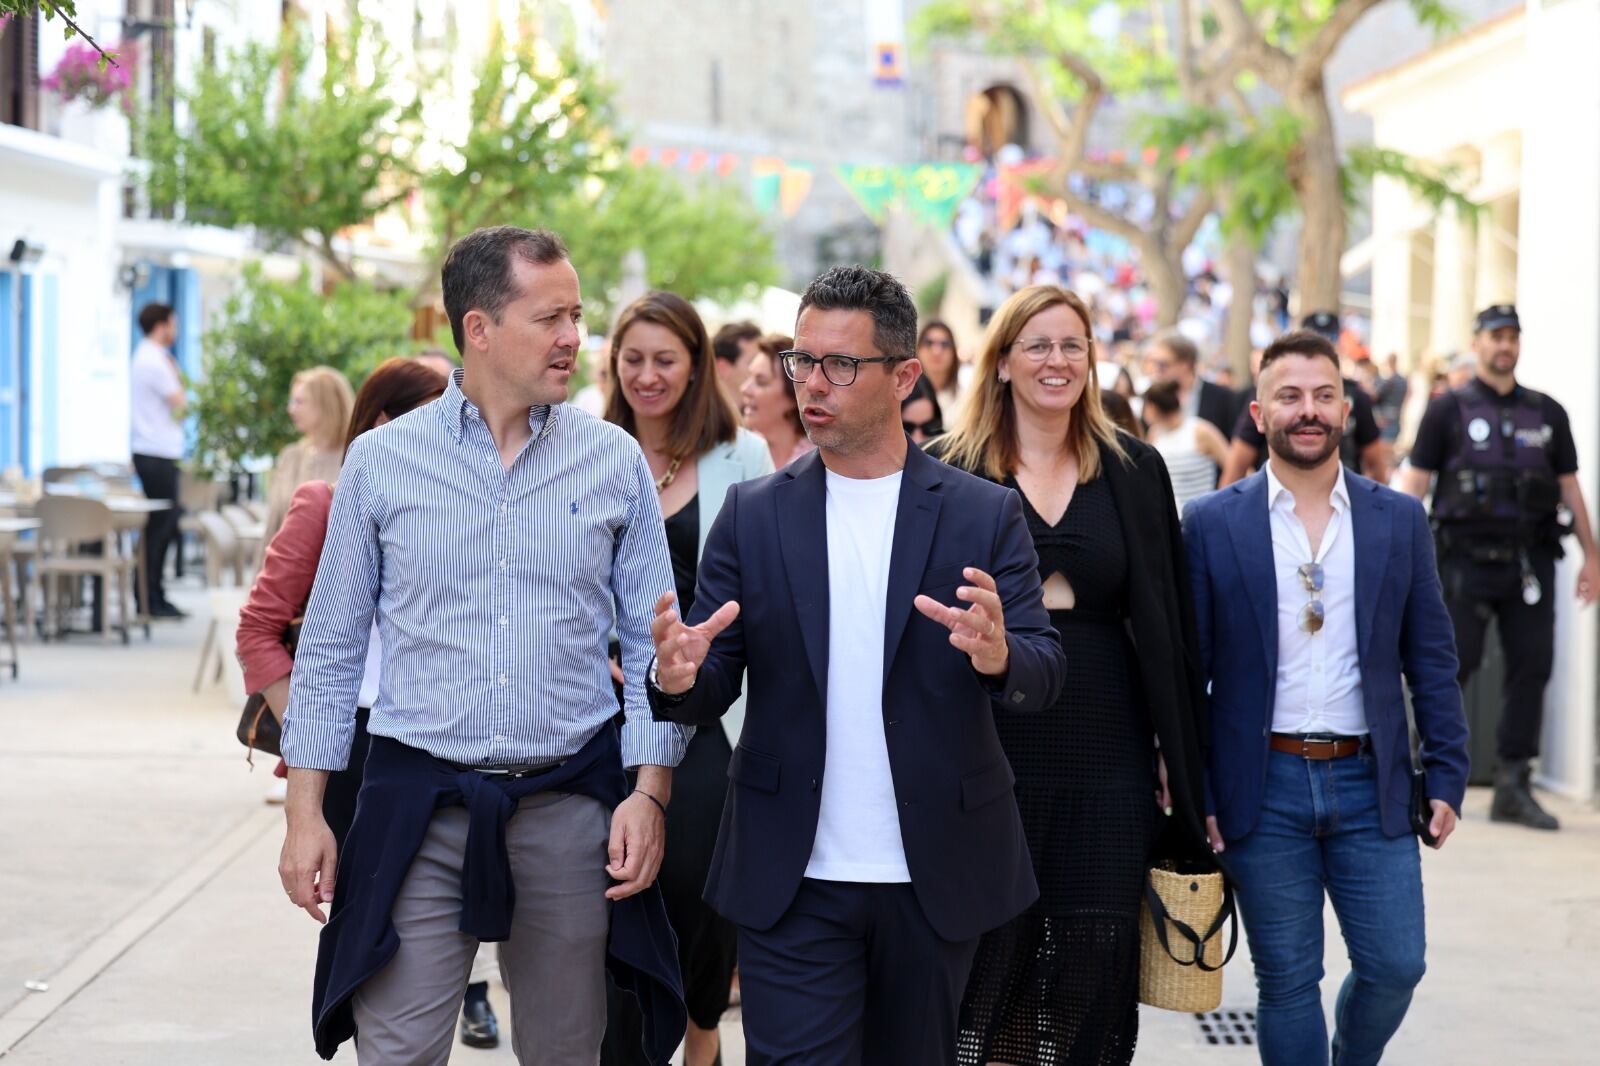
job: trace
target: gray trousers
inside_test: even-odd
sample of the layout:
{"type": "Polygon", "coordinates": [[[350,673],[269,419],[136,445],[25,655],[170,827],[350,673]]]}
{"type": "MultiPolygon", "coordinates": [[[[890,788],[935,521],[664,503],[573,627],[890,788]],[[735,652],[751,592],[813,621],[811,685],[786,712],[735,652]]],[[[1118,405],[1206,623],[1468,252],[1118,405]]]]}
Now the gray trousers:
{"type": "MultiPolygon", "coordinates": [[[[524,798],[507,826],[506,841],[517,895],[510,938],[499,946],[500,971],[511,1001],[512,1044],[520,1066],[579,1066],[598,1063],[606,1012],[604,968],[610,905],[603,894],[612,883],[606,872],[610,814],[600,802],[585,796],[543,793],[524,798]]],[[[460,878],[468,829],[467,809],[453,806],[436,812],[391,913],[401,945],[393,961],[356,991],[353,1000],[359,1066],[441,1066],[449,1061],[456,1022],[479,941],[458,931],[462,903],[460,878]]]]}

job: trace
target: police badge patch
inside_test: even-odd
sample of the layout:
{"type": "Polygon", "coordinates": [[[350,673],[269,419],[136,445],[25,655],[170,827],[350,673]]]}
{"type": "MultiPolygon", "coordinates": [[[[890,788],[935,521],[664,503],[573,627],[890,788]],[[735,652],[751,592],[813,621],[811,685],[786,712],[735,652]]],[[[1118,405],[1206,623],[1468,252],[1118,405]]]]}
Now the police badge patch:
{"type": "Polygon", "coordinates": [[[1482,444],[1488,440],[1491,433],[1491,427],[1486,419],[1479,417],[1471,420],[1467,428],[1469,439],[1478,444],[1482,444]]]}

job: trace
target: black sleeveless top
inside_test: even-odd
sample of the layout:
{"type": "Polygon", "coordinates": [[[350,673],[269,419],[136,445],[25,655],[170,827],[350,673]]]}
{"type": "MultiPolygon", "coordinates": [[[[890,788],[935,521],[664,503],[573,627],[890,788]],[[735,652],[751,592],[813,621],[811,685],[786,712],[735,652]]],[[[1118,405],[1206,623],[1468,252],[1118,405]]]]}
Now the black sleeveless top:
{"type": "Polygon", "coordinates": [[[1060,572],[1072,587],[1076,602],[1070,616],[1084,620],[1119,620],[1127,615],[1128,558],[1116,507],[1107,479],[1103,476],[1077,486],[1066,511],[1054,526],[1047,523],[1012,477],[1005,483],[1022,495],[1024,515],[1038,555],[1041,581],[1047,580],[1052,573],[1060,572]]]}
{"type": "Polygon", "coordinates": [[[674,577],[675,590],[679,603],[679,618],[687,618],[693,604],[697,574],[700,526],[699,499],[697,495],[671,516],[665,519],[665,529],[674,577]]]}

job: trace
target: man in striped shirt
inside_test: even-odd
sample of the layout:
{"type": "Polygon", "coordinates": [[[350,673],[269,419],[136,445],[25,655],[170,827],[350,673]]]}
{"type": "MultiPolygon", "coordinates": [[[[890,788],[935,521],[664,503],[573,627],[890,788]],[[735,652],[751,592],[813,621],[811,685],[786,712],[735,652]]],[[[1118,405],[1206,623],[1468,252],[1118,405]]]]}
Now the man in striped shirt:
{"type": "Polygon", "coordinates": [[[280,875],[291,900],[322,922],[321,904],[335,903],[319,959],[315,1014],[319,1050],[327,1054],[355,1027],[359,1062],[444,1063],[477,940],[506,938],[500,954],[512,999],[514,1044],[520,1063],[595,1063],[605,1023],[604,970],[612,905],[651,888],[660,864],[672,773],[693,730],[652,720],[642,682],[651,656],[651,607],[674,583],[656,491],[638,445],[625,432],[564,404],[580,341],[580,282],[558,237],[545,232],[498,226],[458,241],[442,270],[444,303],[463,362],[442,398],[361,436],[350,448],[333,501],[327,536],[298,649],[283,737],[290,782],[280,875]],[[338,856],[319,807],[327,773],[345,767],[354,728],[357,688],[374,620],[382,649],[381,689],[369,716],[373,743],[360,807],[344,855],[338,856]],[[605,650],[613,623],[622,646],[627,716],[617,740],[610,723],[617,711],[605,650]],[[403,846],[417,849],[386,886],[372,886],[403,846]],[[351,943],[362,922],[373,922],[386,949],[351,943]],[[502,893],[474,894],[502,868],[502,893]],[[528,791],[559,776],[560,791],[528,791]],[[622,766],[639,768],[631,793],[622,766]],[[574,766],[595,772],[573,784],[574,766]],[[505,936],[468,933],[505,926],[505,936]]]}

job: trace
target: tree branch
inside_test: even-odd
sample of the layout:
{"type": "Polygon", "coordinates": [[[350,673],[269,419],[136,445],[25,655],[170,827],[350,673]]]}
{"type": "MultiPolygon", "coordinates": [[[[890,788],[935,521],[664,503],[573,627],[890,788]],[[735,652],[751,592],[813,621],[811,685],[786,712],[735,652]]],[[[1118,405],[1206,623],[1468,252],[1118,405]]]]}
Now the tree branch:
{"type": "Polygon", "coordinates": [[[315,246],[328,266],[341,276],[343,280],[351,280],[355,277],[353,265],[341,259],[333,247],[332,239],[333,235],[326,232],[318,231],[315,246]]]}
{"type": "MultiPolygon", "coordinates": [[[[1338,46],[1360,18],[1382,0],[1340,0],[1316,33],[1293,60],[1292,79],[1294,84],[1304,87],[1320,84],[1324,68],[1338,46]]],[[[1239,0],[1218,0],[1222,2],[1239,2],[1239,0]]]]}
{"type": "Polygon", "coordinates": [[[59,16],[75,35],[81,36],[110,66],[119,66],[114,56],[103,49],[90,34],[85,31],[60,4],[41,4],[47,18],[59,16]]]}
{"type": "MultiPolygon", "coordinates": [[[[1295,61],[1290,55],[1269,42],[1244,7],[1243,0],[1207,0],[1222,26],[1225,37],[1230,38],[1229,47],[1241,50],[1255,61],[1254,65],[1266,80],[1283,90],[1295,76],[1295,61]]],[[[1347,2],[1377,2],[1377,0],[1347,0],[1347,2]]]]}
{"type": "Polygon", "coordinates": [[[1156,242],[1154,237],[1146,228],[1134,221],[1117,214],[1079,196],[1067,188],[1060,193],[1073,213],[1078,215],[1092,226],[1117,234],[1142,249],[1150,249],[1156,242]]]}
{"type": "Polygon", "coordinates": [[[1206,217],[1216,204],[1212,191],[1200,189],[1184,214],[1180,218],[1172,232],[1172,240],[1179,252],[1189,247],[1206,217]]]}
{"type": "Polygon", "coordinates": [[[1080,171],[1085,160],[1089,130],[1095,113],[1104,97],[1104,83],[1096,71],[1082,58],[1063,51],[1055,59],[1076,76],[1084,89],[1070,119],[1065,115],[1037,63],[1030,62],[1023,65],[1033,97],[1040,105],[1057,139],[1059,166],[1080,171]]]}
{"type": "Polygon", "coordinates": [[[1184,98],[1192,98],[1195,92],[1196,78],[1194,40],[1194,19],[1193,0],[1179,0],[1178,9],[1178,24],[1177,73],[1180,92],[1184,98]]]}

